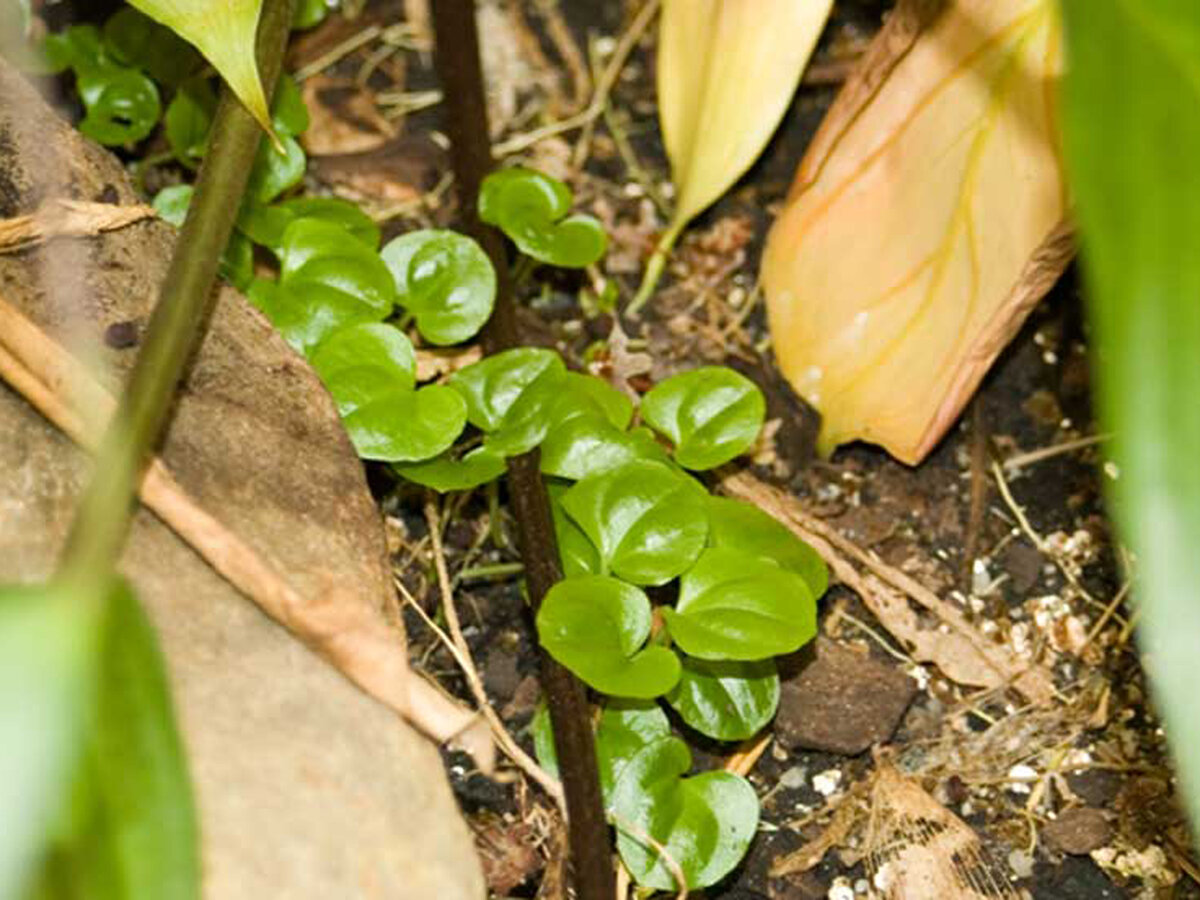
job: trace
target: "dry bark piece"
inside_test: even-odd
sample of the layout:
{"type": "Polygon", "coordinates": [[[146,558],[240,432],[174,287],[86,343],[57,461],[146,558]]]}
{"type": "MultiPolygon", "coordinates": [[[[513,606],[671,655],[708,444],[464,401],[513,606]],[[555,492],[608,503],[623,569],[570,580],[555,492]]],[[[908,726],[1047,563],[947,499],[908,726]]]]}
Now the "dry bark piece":
{"type": "Polygon", "coordinates": [[[788,203],[771,230],[763,260],[762,276],[776,356],[790,382],[823,416],[819,447],[825,453],[855,438],[878,443],[904,462],[919,463],[952,424],[994,359],[1073,256],[1053,97],[1061,70],[1061,30],[1053,0],[950,0],[938,14],[928,0],[907,0],[892,13],[854,78],[844,87],[801,163],[788,203]]]}
{"type": "MultiPolygon", "coordinates": [[[[206,898],[483,896],[481,872],[433,747],[259,612],[156,519],[140,512],[123,563],[160,634],[198,798],[206,898]]],[[[241,297],[224,288],[184,389],[162,455],[188,492],[289,574],[301,596],[315,599],[320,613],[351,603],[386,622],[389,575],[380,520],[331,402],[313,374],[241,297]]],[[[87,359],[111,364],[105,387],[118,387],[134,356],[103,347],[104,324],[145,319],[167,264],[176,233],[164,224],[154,222],[81,241],[54,242],[17,257],[0,257],[0,291],[61,344],[88,349],[87,359]]],[[[85,459],[46,421],[5,387],[0,390],[0,540],[0,576],[7,580],[42,579],[52,570],[88,468],[85,459]]],[[[116,159],[63,125],[12,70],[0,65],[0,216],[18,215],[57,195],[133,204],[137,199],[116,159]]]]}
{"type": "Polygon", "coordinates": [[[817,638],[814,658],[798,675],[783,682],[775,729],[781,741],[789,746],[853,756],[889,739],[915,694],[916,686],[909,677],[894,667],[854,651],[826,638],[817,638]]]}
{"type": "Polygon", "coordinates": [[[82,237],[122,228],[130,224],[156,215],[153,208],[142,204],[124,205],[57,199],[51,199],[32,213],[0,220],[0,253],[24,249],[55,237],[82,237]]]}

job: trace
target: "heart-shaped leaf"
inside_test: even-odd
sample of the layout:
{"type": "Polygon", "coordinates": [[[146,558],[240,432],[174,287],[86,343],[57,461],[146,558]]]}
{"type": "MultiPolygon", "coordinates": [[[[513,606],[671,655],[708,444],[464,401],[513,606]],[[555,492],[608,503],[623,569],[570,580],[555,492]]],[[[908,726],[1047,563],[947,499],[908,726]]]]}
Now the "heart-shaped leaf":
{"type": "Polygon", "coordinates": [[[601,224],[589,215],[568,215],[572,200],[571,192],[563,183],[544,174],[523,168],[509,168],[491,174],[484,181],[480,191],[479,212],[481,219],[500,228],[522,252],[541,262],[562,267],[583,268],[599,260],[607,247],[607,237],[601,224]]]}
{"type": "Polygon", "coordinates": [[[678,374],[656,385],[642,400],[641,413],[644,420],[674,443],[676,460],[683,467],[695,470],[710,469],[728,462],[751,447],[758,438],[765,416],[765,402],[761,391],[750,380],[726,367],[710,366],[678,374]]]}
{"type": "Polygon", "coordinates": [[[473,337],[491,316],[496,290],[495,272],[485,252],[470,238],[453,231],[431,229],[411,232],[391,241],[380,252],[395,279],[398,302],[416,317],[418,331],[432,343],[442,345],[457,343],[473,337]]]}
{"type": "Polygon", "coordinates": [[[600,474],[635,460],[648,460],[666,463],[668,459],[666,451],[645,427],[626,432],[613,426],[609,421],[586,415],[573,418],[550,431],[541,446],[540,465],[544,474],[579,480],[588,476],[600,474]]]}
{"type": "Polygon", "coordinates": [[[290,291],[279,283],[268,279],[254,278],[246,291],[246,298],[263,313],[289,344],[299,352],[306,354],[327,337],[344,328],[354,325],[379,321],[383,317],[374,309],[349,293],[319,285],[306,285],[303,291],[290,291]]]}
{"type": "Polygon", "coordinates": [[[664,647],[653,646],[642,649],[651,630],[651,609],[649,601],[641,590],[616,579],[603,576],[579,576],[558,582],[546,595],[535,619],[540,645],[556,660],[597,690],[610,695],[637,698],[652,698],[669,691],[679,678],[679,662],[674,652],[664,647]]]}
{"type": "Polygon", "coordinates": [[[104,45],[116,61],[145,71],[160,85],[174,87],[183,83],[201,67],[203,60],[196,50],[168,29],[132,7],[122,7],[107,19],[103,28],[104,45]]]}
{"type": "Polygon", "coordinates": [[[156,86],[145,74],[129,68],[97,68],[78,72],[77,86],[85,105],[86,115],[79,125],[80,132],[101,143],[112,146],[132,143],[147,137],[157,124],[161,113],[161,106],[156,86]]]}
{"type": "Polygon", "coordinates": [[[567,376],[568,388],[578,396],[586,396],[603,413],[603,417],[616,428],[623,430],[629,426],[633,416],[633,402],[631,398],[603,379],[591,374],[569,372],[567,376]]]}
{"type": "Polygon", "coordinates": [[[670,722],[659,704],[649,701],[612,698],[606,702],[596,730],[596,754],[601,786],[606,802],[611,801],[613,789],[629,761],[646,746],[671,735],[670,722]]]}
{"type": "Polygon", "coordinates": [[[519,348],[492,355],[457,372],[450,378],[449,384],[461,393],[467,403],[468,421],[484,432],[493,432],[500,428],[517,399],[533,385],[542,379],[561,380],[566,371],[561,357],[553,351],[539,348],[519,348]]]}
{"type": "Polygon", "coordinates": [[[760,731],[774,716],[780,698],[780,682],[774,659],[755,661],[712,661],[683,656],[681,679],[666,698],[686,724],[708,737],[726,741],[738,741],[748,739],[760,731]]]}
{"type": "Polygon", "coordinates": [[[699,556],[707,536],[708,524],[701,495],[686,483],[685,479],[664,464],[639,460],[579,481],[562,498],[562,506],[599,550],[604,569],[636,584],[661,585],[687,570],[699,556]]]}
{"type": "Polygon", "coordinates": [[[373,323],[342,328],[317,346],[310,360],[333,396],[355,448],[363,458],[394,462],[426,461],[447,449],[457,438],[466,422],[466,409],[462,398],[453,390],[437,385],[414,391],[415,355],[406,336],[392,325],[373,323]]]}
{"type": "Polygon", "coordinates": [[[664,607],[663,611],[673,640],[688,654],[705,660],[758,660],[794,651],[814,636],[816,631],[816,605],[805,581],[797,575],[774,564],[734,550],[714,548],[705,551],[695,566],[686,572],[681,579],[679,599],[675,608],[664,607]]]}
{"type": "Polygon", "coordinates": [[[247,109],[266,131],[271,130],[266,100],[257,69],[256,54],[256,35],[262,0],[130,0],[131,4],[193,45],[209,60],[247,109]]]}
{"type": "Polygon", "coordinates": [[[78,598],[65,596],[46,587],[8,586],[0,587],[0,822],[0,886],[21,886],[43,849],[42,843],[55,813],[63,801],[73,762],[76,758],[94,681],[95,643],[93,625],[78,598]]]}
{"type": "Polygon", "coordinates": [[[618,779],[609,806],[618,830],[617,846],[623,862],[639,885],[662,890],[681,889],[657,849],[647,845],[639,835],[650,835],[680,867],[690,890],[711,886],[730,872],[743,858],[758,826],[759,804],[753,788],[745,779],[728,772],[710,772],[688,778],[682,777],[691,767],[691,755],[685,743],[671,736],[645,746],[625,766],[618,779]]]}
{"type": "Polygon", "coordinates": [[[707,501],[710,527],[709,546],[737,551],[771,561],[801,576],[808,586],[813,597],[820,598],[826,591],[828,584],[828,570],[823,560],[815,550],[767,513],[745,502],[728,498],[710,496],[707,501]]]}
{"type": "Polygon", "coordinates": [[[556,541],[564,575],[568,577],[579,575],[601,574],[602,568],[599,552],[586,535],[562,508],[561,499],[569,488],[565,483],[555,480],[548,480],[547,486],[556,534],[556,541]]]}
{"type": "Polygon", "coordinates": [[[297,197],[276,204],[274,208],[286,213],[294,219],[315,219],[331,223],[341,228],[352,237],[357,238],[373,250],[378,249],[380,238],[380,227],[357,205],[344,199],[328,197],[297,197]]]}
{"type": "Polygon", "coordinates": [[[206,78],[195,78],[184,83],[176,93],[165,113],[164,124],[167,139],[177,160],[190,168],[197,168],[206,147],[208,133],[216,107],[217,98],[206,78]]]}
{"type": "Polygon", "coordinates": [[[492,481],[505,473],[505,458],[486,447],[478,447],[460,458],[445,454],[425,462],[393,465],[393,470],[405,479],[441,492],[469,490],[492,481]]]}
{"type": "Polygon", "coordinates": [[[294,137],[284,135],[277,146],[267,141],[260,144],[249,179],[246,195],[261,203],[268,203],[287,190],[300,183],[304,175],[307,159],[302,147],[294,137]]]}

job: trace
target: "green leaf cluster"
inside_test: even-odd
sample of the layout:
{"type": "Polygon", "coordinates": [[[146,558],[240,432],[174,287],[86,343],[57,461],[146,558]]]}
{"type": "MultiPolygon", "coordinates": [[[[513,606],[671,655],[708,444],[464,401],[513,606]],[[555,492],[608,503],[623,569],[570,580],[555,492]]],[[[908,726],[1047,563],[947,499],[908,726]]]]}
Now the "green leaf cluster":
{"type": "Polygon", "coordinates": [[[545,264],[570,268],[583,268],[598,261],[606,250],[607,236],[599,222],[591,216],[570,213],[573,201],[572,192],[564,183],[540,172],[518,167],[495,171],[483,181],[479,199],[479,215],[482,220],[501,229],[526,256],[545,264]]]}

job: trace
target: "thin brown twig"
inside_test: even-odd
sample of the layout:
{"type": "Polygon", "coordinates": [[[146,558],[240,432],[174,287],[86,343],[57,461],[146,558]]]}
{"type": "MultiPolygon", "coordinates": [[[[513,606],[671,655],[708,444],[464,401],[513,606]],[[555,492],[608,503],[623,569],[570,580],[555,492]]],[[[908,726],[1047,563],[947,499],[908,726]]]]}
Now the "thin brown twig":
{"type": "MultiPolygon", "coordinates": [[[[470,649],[463,634],[455,603],[441,538],[442,524],[434,497],[431,493],[424,505],[424,513],[429,530],[430,541],[443,612],[447,623],[456,661],[461,669],[480,712],[487,721],[500,748],[518,767],[541,786],[555,801],[566,815],[565,802],[560,782],[548,774],[513,739],[489,701],[481,678],[473,661],[470,649]]],[[[441,631],[435,627],[435,633],[442,637],[441,631]]]]}

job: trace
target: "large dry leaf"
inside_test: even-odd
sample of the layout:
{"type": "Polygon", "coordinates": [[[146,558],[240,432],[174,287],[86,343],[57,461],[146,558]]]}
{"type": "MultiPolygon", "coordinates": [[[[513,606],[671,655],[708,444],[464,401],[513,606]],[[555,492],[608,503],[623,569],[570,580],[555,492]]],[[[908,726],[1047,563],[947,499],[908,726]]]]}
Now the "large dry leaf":
{"type": "Polygon", "coordinates": [[[725,192],[758,156],[786,110],[830,10],[833,0],[664,0],[660,28],[657,79],[660,121],[677,195],[673,225],[682,226],[725,192]]]}
{"type": "Polygon", "coordinates": [[[1065,266],[1072,252],[1065,220],[1067,204],[1056,124],[1055,94],[1062,66],[1060,25],[1053,0],[953,0],[922,30],[929,0],[902,1],[853,79],[846,85],[801,164],[788,204],[770,232],[762,272],[776,357],[793,387],[823,415],[819,446],[825,452],[857,438],[881,444],[900,459],[913,464],[925,456],[950,426],[997,354],[1065,266]]]}

